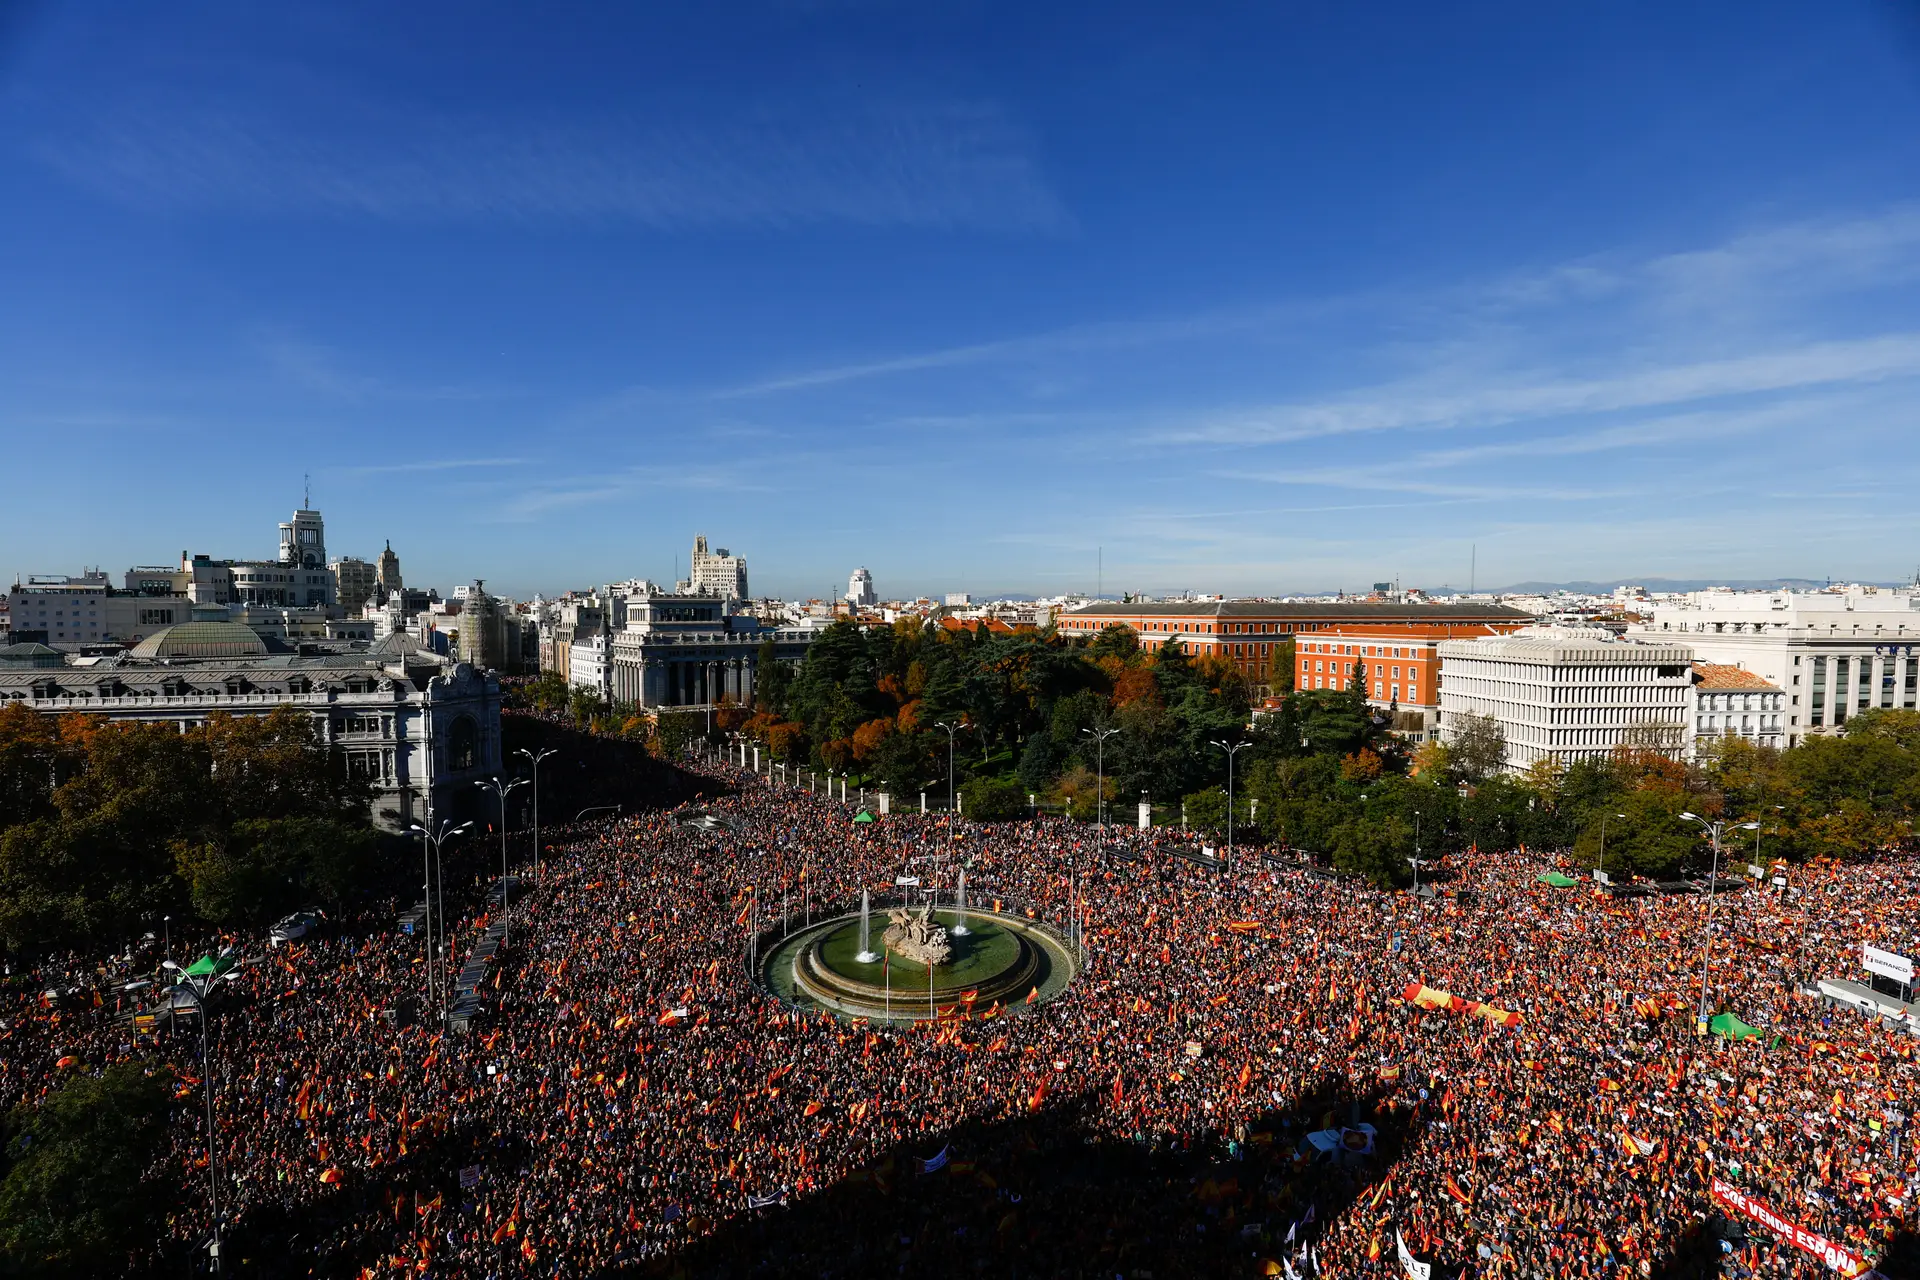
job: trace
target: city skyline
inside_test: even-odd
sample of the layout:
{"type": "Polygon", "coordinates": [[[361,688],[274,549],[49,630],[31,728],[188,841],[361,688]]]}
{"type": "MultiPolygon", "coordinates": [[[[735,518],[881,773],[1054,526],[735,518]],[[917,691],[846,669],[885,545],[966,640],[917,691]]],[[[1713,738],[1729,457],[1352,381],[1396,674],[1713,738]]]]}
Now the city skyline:
{"type": "Polygon", "coordinates": [[[121,572],[187,551],[264,559],[308,472],[335,553],[373,558],[390,538],[413,580],[448,588],[476,577],[517,597],[642,575],[672,582],[700,531],[749,560],[756,594],[827,597],[865,564],[882,596],[1190,590],[1238,594],[1624,577],[1907,581],[1917,559],[1911,398],[1920,369],[1916,34],[1883,8],[1750,6],[1739,25],[1647,6],[1576,15],[1511,6],[1467,19],[1403,10],[1211,20],[1118,9],[1028,14],[976,4],[934,13],[839,5],[542,20],[478,13],[445,43],[454,10],[301,14],[218,7],[144,18],[41,8],[0,35],[1,259],[12,305],[0,309],[0,411],[16,472],[0,517],[0,570],[121,572]]]}

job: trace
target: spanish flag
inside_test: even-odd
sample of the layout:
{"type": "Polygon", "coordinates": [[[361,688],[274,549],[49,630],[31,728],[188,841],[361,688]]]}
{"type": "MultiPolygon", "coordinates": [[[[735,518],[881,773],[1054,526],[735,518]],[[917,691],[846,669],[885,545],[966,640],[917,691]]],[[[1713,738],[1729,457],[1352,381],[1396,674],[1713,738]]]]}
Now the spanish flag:
{"type": "Polygon", "coordinates": [[[1459,1185],[1451,1175],[1447,1175],[1444,1180],[1444,1190],[1463,1205],[1470,1208],[1472,1204],[1471,1198],[1459,1185]]]}
{"type": "Polygon", "coordinates": [[[1038,1112],[1042,1107],[1049,1092],[1052,1076],[1048,1075],[1042,1078],[1039,1084],[1029,1099],[1028,1108],[1030,1112],[1038,1112]]]}

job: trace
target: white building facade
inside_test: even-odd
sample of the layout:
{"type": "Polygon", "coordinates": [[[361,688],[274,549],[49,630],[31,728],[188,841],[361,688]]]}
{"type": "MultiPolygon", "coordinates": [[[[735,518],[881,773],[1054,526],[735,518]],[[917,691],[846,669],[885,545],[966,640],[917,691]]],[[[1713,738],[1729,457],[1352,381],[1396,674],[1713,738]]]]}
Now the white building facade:
{"type": "Polygon", "coordinates": [[[1730,665],[1695,662],[1693,669],[1693,736],[1694,754],[1715,740],[1734,736],[1755,745],[1778,749],[1786,746],[1787,695],[1783,690],[1754,673],[1730,665]]]}
{"type": "Polygon", "coordinates": [[[709,551],[706,536],[697,534],[690,559],[689,576],[682,588],[689,594],[716,595],[724,599],[744,601],[750,599],[746,562],[743,557],[734,556],[724,547],[709,551]]]}
{"type": "Polygon", "coordinates": [[[817,632],[810,628],[794,626],[769,627],[756,616],[731,612],[729,601],[717,595],[666,594],[647,584],[624,600],[625,624],[611,633],[612,698],[650,708],[710,706],[725,701],[742,706],[752,706],[757,671],[769,640],[775,661],[799,662],[817,632]]]}
{"type": "Polygon", "coordinates": [[[1600,758],[1622,743],[1657,745],[1679,756],[1689,748],[1693,653],[1686,645],[1622,642],[1599,630],[1531,628],[1505,636],[1441,642],[1437,726],[1441,742],[1453,742],[1468,714],[1490,716],[1506,734],[1508,772],[1520,773],[1549,756],[1568,766],[1581,759],[1600,758]]]}
{"type": "Polygon", "coordinates": [[[856,568],[850,577],[846,597],[847,601],[857,608],[871,608],[879,602],[870,572],[866,567],[856,568]]]}
{"type": "Polygon", "coordinates": [[[1787,697],[1784,746],[1796,745],[1810,734],[1841,730],[1849,717],[1870,709],[1916,709],[1920,702],[1920,597],[1911,591],[1850,587],[1821,593],[1702,591],[1654,604],[1652,621],[1629,629],[1630,638],[1687,644],[1704,661],[1738,667],[1781,689],[1787,697]]]}

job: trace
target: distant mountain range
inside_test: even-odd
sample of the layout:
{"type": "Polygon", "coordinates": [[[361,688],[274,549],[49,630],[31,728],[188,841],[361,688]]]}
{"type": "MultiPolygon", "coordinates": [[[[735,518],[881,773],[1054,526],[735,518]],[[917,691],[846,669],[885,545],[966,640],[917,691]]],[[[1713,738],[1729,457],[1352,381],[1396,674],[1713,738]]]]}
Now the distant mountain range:
{"type": "MultiPolygon", "coordinates": [[[[1563,591],[1581,594],[1609,594],[1618,586],[1639,586],[1650,592],[1687,592],[1723,587],[1739,590],[1763,591],[1782,590],[1809,591],[1822,589],[1829,584],[1820,580],[1789,578],[1742,580],[1707,579],[1691,580],[1656,578],[1623,578],[1606,581],[1523,582],[1499,588],[1487,588],[1503,594],[1535,595],[1563,591]]],[[[1868,585],[1889,586],[1909,585],[1902,583],[1877,583],[1868,585]]]]}

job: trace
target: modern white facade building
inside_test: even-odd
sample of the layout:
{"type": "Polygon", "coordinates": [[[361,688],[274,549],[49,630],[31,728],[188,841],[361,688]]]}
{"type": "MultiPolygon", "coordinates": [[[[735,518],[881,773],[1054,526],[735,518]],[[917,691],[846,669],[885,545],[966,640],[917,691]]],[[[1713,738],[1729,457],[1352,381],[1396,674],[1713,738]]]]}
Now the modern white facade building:
{"type": "Polygon", "coordinates": [[[870,572],[866,567],[856,568],[850,577],[846,597],[847,601],[857,608],[871,608],[879,602],[870,572]]]}
{"type": "Polygon", "coordinates": [[[1851,586],[1840,590],[1807,593],[1706,591],[1654,603],[1652,621],[1630,628],[1630,638],[1687,644],[1702,661],[1739,667],[1780,688],[1787,696],[1784,746],[1793,746],[1810,734],[1836,731],[1853,715],[1867,709],[1913,709],[1920,705],[1920,597],[1911,592],[1851,586]]]}
{"type": "Polygon", "coordinates": [[[1614,639],[1606,632],[1588,629],[1530,628],[1504,636],[1444,641],[1437,646],[1441,665],[1437,725],[1442,742],[1453,742],[1466,715],[1490,715],[1506,734],[1508,772],[1519,773],[1543,758],[1554,757],[1563,765],[1607,755],[1615,746],[1629,742],[1659,745],[1679,755],[1688,750],[1694,652],[1684,644],[1637,643],[1614,639]]]}

